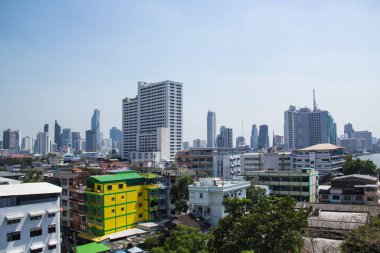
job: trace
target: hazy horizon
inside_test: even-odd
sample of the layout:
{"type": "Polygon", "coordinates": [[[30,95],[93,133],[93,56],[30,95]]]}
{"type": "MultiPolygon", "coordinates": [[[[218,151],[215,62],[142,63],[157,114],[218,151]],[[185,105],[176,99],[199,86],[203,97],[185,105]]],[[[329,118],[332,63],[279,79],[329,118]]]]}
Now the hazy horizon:
{"type": "Polygon", "coordinates": [[[114,126],[121,128],[122,98],[137,96],[137,81],[155,82],[171,80],[183,83],[184,108],[183,113],[184,130],[183,142],[198,139],[206,140],[206,119],[208,110],[216,112],[217,130],[223,125],[234,128],[234,139],[241,134],[243,121],[244,136],[248,144],[252,125],[268,124],[270,134],[283,135],[283,115],[290,105],[312,108],[314,88],[319,109],[330,111],[337,124],[338,136],[343,133],[344,124],[351,122],[356,130],[370,130],[375,137],[380,137],[380,121],[376,119],[375,108],[380,108],[380,70],[379,30],[380,18],[380,1],[183,1],[178,2],[158,1],[18,1],[2,0],[0,4],[0,97],[1,114],[0,131],[10,128],[22,131],[22,135],[35,137],[38,132],[43,130],[44,123],[49,123],[50,132],[54,132],[54,120],[58,121],[62,128],[70,128],[81,133],[81,138],[90,125],[94,109],[100,109],[100,126],[105,138],[109,138],[109,129],[114,126]]]}

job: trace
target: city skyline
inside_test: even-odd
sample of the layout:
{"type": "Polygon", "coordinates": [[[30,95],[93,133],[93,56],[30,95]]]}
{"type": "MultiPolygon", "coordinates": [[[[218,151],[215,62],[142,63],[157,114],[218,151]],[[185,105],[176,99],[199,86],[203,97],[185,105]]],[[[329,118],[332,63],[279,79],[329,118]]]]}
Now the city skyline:
{"type": "Polygon", "coordinates": [[[163,2],[126,3],[58,2],[54,4],[2,1],[0,7],[0,98],[1,114],[0,129],[20,130],[23,136],[36,137],[45,123],[49,124],[50,136],[53,140],[54,120],[58,120],[62,129],[68,128],[81,133],[82,139],[86,130],[91,129],[89,122],[94,109],[98,108],[102,114],[100,121],[101,132],[106,133],[114,126],[121,129],[122,99],[135,93],[135,85],[137,81],[158,82],[164,80],[175,80],[183,83],[184,141],[207,138],[207,132],[205,115],[209,109],[218,115],[216,129],[223,125],[233,128],[240,136],[241,122],[244,119],[244,138],[249,141],[252,124],[269,126],[269,133],[283,134],[283,113],[290,105],[313,108],[312,92],[315,88],[318,106],[332,113],[337,124],[338,136],[342,134],[344,125],[350,122],[358,129],[370,130],[376,138],[380,136],[380,122],[373,119],[372,108],[380,107],[378,83],[380,78],[378,71],[380,35],[375,32],[380,21],[380,5],[377,1],[337,2],[320,1],[316,3],[241,2],[237,4],[226,2],[186,2],[171,4],[163,2]],[[154,41],[141,39],[150,36],[154,41]]]}

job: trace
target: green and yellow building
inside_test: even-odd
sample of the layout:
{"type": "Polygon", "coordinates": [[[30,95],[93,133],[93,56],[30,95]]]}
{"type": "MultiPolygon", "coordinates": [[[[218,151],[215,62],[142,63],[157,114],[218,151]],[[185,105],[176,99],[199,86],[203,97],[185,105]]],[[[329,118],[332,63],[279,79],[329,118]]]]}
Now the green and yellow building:
{"type": "Polygon", "coordinates": [[[109,234],[135,227],[137,223],[142,222],[152,221],[157,219],[158,215],[159,187],[157,183],[157,175],[153,174],[139,174],[134,171],[124,171],[110,175],[94,176],[88,179],[87,184],[87,189],[85,192],[86,220],[87,232],[94,235],[100,236],[109,234]]]}

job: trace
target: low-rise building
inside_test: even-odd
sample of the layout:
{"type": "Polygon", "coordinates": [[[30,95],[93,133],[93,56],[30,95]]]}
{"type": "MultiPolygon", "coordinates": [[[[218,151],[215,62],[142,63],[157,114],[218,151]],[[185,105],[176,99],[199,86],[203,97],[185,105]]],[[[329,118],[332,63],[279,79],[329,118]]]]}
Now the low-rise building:
{"type": "Polygon", "coordinates": [[[0,185],[0,252],[32,252],[61,252],[60,237],[60,201],[61,187],[56,186],[45,182],[39,183],[30,183],[6,185],[0,185]]]}
{"type": "Polygon", "coordinates": [[[278,153],[276,152],[274,153],[246,153],[241,155],[241,174],[249,177],[251,172],[255,171],[266,170],[290,170],[293,168],[292,163],[292,152],[282,152],[278,153]]]}
{"type": "Polygon", "coordinates": [[[283,196],[291,196],[298,201],[307,201],[313,203],[317,201],[318,183],[318,173],[312,168],[309,168],[300,170],[278,171],[256,171],[251,173],[250,176],[254,185],[267,185],[271,194],[283,196]]]}
{"type": "Polygon", "coordinates": [[[305,148],[293,151],[293,169],[314,168],[319,174],[319,176],[324,176],[330,174],[336,174],[340,172],[345,161],[344,147],[326,143],[322,144],[319,144],[305,148]]]}
{"type": "Polygon", "coordinates": [[[376,177],[354,174],[334,178],[331,182],[331,185],[321,185],[319,189],[319,203],[332,203],[370,205],[380,205],[380,183],[376,177]]]}
{"type": "Polygon", "coordinates": [[[100,236],[114,233],[135,227],[137,223],[147,221],[157,220],[158,216],[158,206],[159,196],[158,191],[160,187],[157,183],[157,175],[146,173],[139,174],[133,171],[122,171],[113,175],[93,176],[87,180],[87,188],[84,193],[86,206],[85,210],[87,231],[91,234],[100,236]]]}
{"type": "Polygon", "coordinates": [[[198,181],[188,187],[189,191],[189,197],[190,211],[193,215],[201,217],[211,224],[213,226],[217,226],[219,219],[223,218],[226,214],[225,212],[225,208],[223,204],[224,199],[228,197],[235,198],[246,198],[246,188],[252,184],[248,181],[225,181],[218,178],[200,178],[198,181]]]}

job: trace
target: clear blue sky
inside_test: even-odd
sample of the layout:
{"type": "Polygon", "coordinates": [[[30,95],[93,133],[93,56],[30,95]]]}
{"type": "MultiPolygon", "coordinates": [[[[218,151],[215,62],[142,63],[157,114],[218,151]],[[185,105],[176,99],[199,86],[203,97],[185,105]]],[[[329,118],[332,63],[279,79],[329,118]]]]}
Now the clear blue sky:
{"type": "Polygon", "coordinates": [[[9,128],[20,129],[24,135],[35,136],[47,122],[53,131],[53,123],[56,118],[63,128],[69,127],[84,134],[85,130],[90,128],[90,119],[95,108],[101,110],[101,130],[107,138],[109,129],[112,125],[121,128],[121,102],[124,97],[134,97],[137,92],[137,81],[159,82],[166,79],[182,82],[184,86],[184,141],[197,138],[206,139],[206,116],[208,108],[216,112],[218,129],[222,124],[234,128],[234,138],[241,133],[241,121],[244,120],[244,136],[248,139],[251,124],[266,124],[278,134],[283,134],[283,112],[292,104],[296,106],[312,106],[312,89],[316,88],[318,107],[330,111],[338,125],[338,134],[342,134],[344,123],[351,122],[356,130],[369,130],[380,137],[380,122],[378,111],[380,104],[380,1],[273,1],[269,0],[253,1],[194,1],[93,1],[25,1],[1,0],[0,8],[0,131],[9,128]]]}

